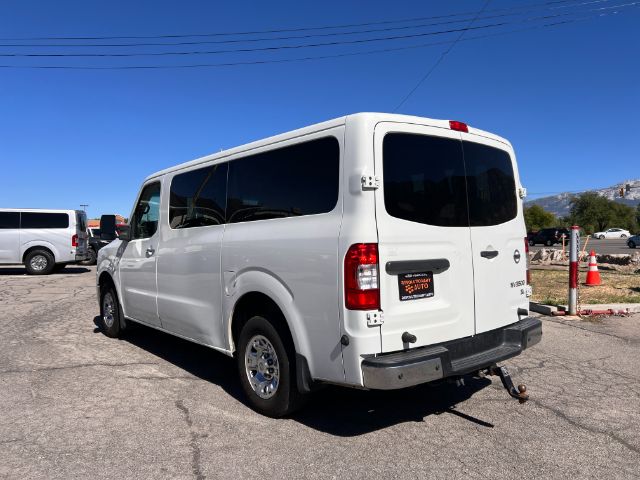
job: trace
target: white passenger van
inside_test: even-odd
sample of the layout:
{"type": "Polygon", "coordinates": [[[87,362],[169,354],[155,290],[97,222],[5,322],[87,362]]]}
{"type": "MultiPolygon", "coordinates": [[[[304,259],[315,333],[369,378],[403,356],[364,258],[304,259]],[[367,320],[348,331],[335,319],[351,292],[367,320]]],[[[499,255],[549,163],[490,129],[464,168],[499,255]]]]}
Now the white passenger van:
{"type": "Polygon", "coordinates": [[[456,122],[390,114],[362,113],[343,117],[228,150],[155,173],[144,181],[126,228],[120,228],[120,238],[99,251],[97,280],[102,326],[107,335],[117,337],[131,320],[159,329],[236,357],[240,382],[253,408],[265,414],[278,417],[296,409],[305,394],[324,382],[368,389],[394,389],[490,369],[541,340],[541,321],[528,316],[527,245],[521,198],[523,194],[511,143],[497,136],[456,122]]]}
{"type": "Polygon", "coordinates": [[[59,271],[69,264],[77,263],[87,258],[87,248],[86,213],[78,210],[12,209],[0,208],[0,264],[23,264],[29,274],[37,275],[48,274],[54,271],[59,271]]]}

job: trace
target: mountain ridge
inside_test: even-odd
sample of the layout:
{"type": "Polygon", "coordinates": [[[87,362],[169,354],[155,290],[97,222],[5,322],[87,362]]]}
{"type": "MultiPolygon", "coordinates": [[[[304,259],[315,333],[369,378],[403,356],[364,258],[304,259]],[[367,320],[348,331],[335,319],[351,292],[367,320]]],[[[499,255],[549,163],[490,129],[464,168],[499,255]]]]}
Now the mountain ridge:
{"type": "Polygon", "coordinates": [[[579,192],[565,192],[557,194],[526,201],[524,207],[530,207],[534,205],[538,205],[550,212],[559,217],[564,217],[568,215],[570,210],[570,202],[572,197],[589,192],[594,192],[610,200],[630,206],[635,208],[640,202],[640,179],[630,179],[605,188],[584,190],[579,192]],[[619,192],[620,188],[624,188],[628,183],[631,187],[628,193],[625,191],[624,199],[619,196],[619,192]]]}

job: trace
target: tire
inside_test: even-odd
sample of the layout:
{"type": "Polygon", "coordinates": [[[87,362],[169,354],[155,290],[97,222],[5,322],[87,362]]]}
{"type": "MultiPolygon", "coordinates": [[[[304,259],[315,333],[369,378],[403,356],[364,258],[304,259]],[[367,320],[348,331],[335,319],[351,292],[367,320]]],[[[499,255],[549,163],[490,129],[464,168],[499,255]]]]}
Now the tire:
{"type": "Polygon", "coordinates": [[[97,252],[93,249],[95,248],[89,248],[88,251],[89,257],[88,259],[81,262],[82,265],[96,265],[97,261],[97,252]]]}
{"type": "Polygon", "coordinates": [[[597,238],[601,240],[605,238],[605,236],[603,235],[601,235],[597,238]]]}
{"type": "Polygon", "coordinates": [[[295,358],[295,350],[293,345],[286,345],[283,341],[284,336],[265,316],[254,316],[247,321],[240,332],[237,344],[236,357],[241,386],[252,408],[263,415],[276,418],[290,414],[301,406],[303,396],[298,390],[296,381],[295,358]],[[251,363],[247,360],[253,356],[257,358],[251,363]]]}
{"type": "Polygon", "coordinates": [[[535,242],[533,240],[529,240],[528,242],[529,246],[535,246],[535,242]]]}
{"type": "Polygon", "coordinates": [[[24,264],[28,274],[33,275],[47,275],[51,273],[55,266],[55,260],[52,254],[47,250],[41,249],[37,249],[28,253],[25,258],[24,264]]]}
{"type": "Polygon", "coordinates": [[[629,247],[629,248],[634,249],[636,248],[636,245],[634,241],[633,240],[629,240],[627,243],[629,247]]]}
{"type": "Polygon", "coordinates": [[[53,268],[53,272],[60,272],[64,270],[66,268],[67,264],[55,264],[53,268]]]}
{"type": "Polygon", "coordinates": [[[123,332],[124,319],[115,288],[112,284],[107,284],[101,288],[100,303],[100,327],[106,336],[113,338],[117,338],[121,336],[123,332]]]}
{"type": "Polygon", "coordinates": [[[627,238],[627,235],[626,234],[622,234],[620,238],[627,238]]]}
{"type": "Polygon", "coordinates": [[[554,244],[552,240],[546,240],[545,243],[546,246],[553,246],[553,244],[554,244]]]}

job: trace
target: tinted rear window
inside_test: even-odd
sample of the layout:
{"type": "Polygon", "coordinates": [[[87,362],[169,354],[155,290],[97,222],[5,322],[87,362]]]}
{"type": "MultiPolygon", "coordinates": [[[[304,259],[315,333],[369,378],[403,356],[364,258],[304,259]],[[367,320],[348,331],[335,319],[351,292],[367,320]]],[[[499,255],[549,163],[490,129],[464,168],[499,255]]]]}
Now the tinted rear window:
{"type": "Polygon", "coordinates": [[[437,226],[462,227],[495,225],[513,219],[517,212],[517,201],[515,193],[515,184],[510,156],[507,152],[475,143],[440,137],[403,133],[391,133],[386,135],[383,141],[384,197],[386,211],[396,218],[437,226]]]}
{"type": "Polygon", "coordinates": [[[466,171],[469,208],[469,218],[471,226],[484,226],[501,224],[515,218],[517,211],[517,201],[513,168],[510,156],[506,151],[476,143],[463,141],[464,160],[466,171]]]}
{"type": "Polygon", "coordinates": [[[0,212],[0,229],[15,229],[19,228],[19,222],[20,216],[19,212],[0,212]]]}
{"type": "Polygon", "coordinates": [[[65,213],[50,213],[28,212],[21,212],[21,229],[37,229],[42,228],[53,229],[60,228],[60,229],[69,227],[69,215],[65,213]]]}
{"type": "Polygon", "coordinates": [[[227,205],[227,219],[228,223],[251,221],[325,213],[333,210],[338,200],[339,180],[339,144],[335,136],[293,145],[231,161],[229,165],[229,193],[227,205]]]}

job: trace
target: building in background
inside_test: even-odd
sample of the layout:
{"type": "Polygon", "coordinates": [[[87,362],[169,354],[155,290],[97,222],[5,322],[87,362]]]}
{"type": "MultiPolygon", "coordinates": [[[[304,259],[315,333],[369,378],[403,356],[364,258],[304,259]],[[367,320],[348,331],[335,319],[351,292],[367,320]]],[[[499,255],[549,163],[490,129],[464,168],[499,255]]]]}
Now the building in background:
{"type": "MultiPolygon", "coordinates": [[[[87,222],[87,228],[99,228],[100,224],[100,220],[99,218],[97,219],[89,219],[87,222]]],[[[126,219],[123,216],[116,214],[116,224],[122,224],[126,223],[126,219]]]]}

